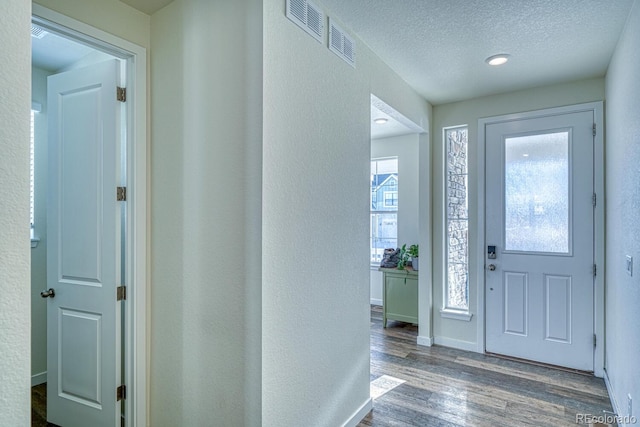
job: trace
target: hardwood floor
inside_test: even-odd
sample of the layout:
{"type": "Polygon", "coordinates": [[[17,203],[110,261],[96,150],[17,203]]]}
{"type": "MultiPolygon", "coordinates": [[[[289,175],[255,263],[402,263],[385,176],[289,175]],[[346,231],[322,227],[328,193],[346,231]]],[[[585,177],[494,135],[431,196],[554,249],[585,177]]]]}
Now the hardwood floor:
{"type": "Polygon", "coordinates": [[[386,330],[382,328],[382,308],[373,305],[371,329],[371,380],[386,375],[407,381],[374,400],[372,412],[360,423],[358,427],[375,426],[509,426],[576,426],[576,414],[603,415],[603,410],[612,411],[604,380],[588,375],[576,373],[437,346],[430,347],[416,346],[417,326],[389,320],[386,330]]]}
{"type": "Polygon", "coordinates": [[[46,421],[46,383],[31,387],[31,426],[34,427],[58,427],[57,426],[46,421]]]}
{"type": "MultiPolygon", "coordinates": [[[[374,400],[374,409],[358,426],[363,427],[418,426],[423,427],[440,426],[505,427],[534,426],[576,426],[576,414],[602,415],[603,410],[612,411],[608,395],[603,380],[590,376],[437,346],[427,347],[416,346],[417,326],[389,320],[387,329],[382,328],[382,307],[373,306],[371,313],[371,381],[386,375],[406,381],[374,400]]],[[[32,427],[53,427],[46,420],[46,383],[32,388],[32,427]]]]}

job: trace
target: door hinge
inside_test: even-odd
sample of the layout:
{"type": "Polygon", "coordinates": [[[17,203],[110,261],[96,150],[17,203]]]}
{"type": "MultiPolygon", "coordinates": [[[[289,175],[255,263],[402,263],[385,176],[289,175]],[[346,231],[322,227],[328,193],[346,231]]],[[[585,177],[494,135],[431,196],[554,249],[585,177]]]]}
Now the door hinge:
{"type": "Polygon", "coordinates": [[[126,88],[121,87],[117,87],[117,91],[116,95],[117,101],[124,102],[126,102],[126,88]]]}
{"type": "Polygon", "coordinates": [[[121,385],[117,387],[116,394],[116,401],[126,400],[126,387],[125,385],[121,385]]]}
{"type": "Polygon", "coordinates": [[[596,123],[593,123],[592,132],[593,136],[596,136],[597,132],[596,127],[596,123]]]}
{"type": "Polygon", "coordinates": [[[595,349],[596,347],[597,341],[596,334],[593,334],[593,345],[595,349]]]}
{"type": "Polygon", "coordinates": [[[597,274],[597,265],[595,264],[593,264],[593,276],[595,277],[597,274]]]}
{"type": "Polygon", "coordinates": [[[126,201],[126,187],[117,187],[117,201],[126,201]]]}
{"type": "Polygon", "coordinates": [[[117,301],[127,300],[126,299],[126,287],[124,286],[119,286],[116,288],[117,292],[117,301]]]}
{"type": "Polygon", "coordinates": [[[596,193],[593,193],[592,198],[592,205],[595,207],[597,204],[597,198],[596,193]]]}

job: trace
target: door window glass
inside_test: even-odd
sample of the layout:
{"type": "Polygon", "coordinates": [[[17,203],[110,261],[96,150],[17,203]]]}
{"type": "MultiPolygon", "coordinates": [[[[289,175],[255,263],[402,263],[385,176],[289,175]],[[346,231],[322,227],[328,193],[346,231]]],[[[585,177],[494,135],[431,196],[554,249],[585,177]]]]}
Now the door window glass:
{"type": "Polygon", "coordinates": [[[569,131],[505,138],[505,174],[504,178],[505,200],[505,250],[510,251],[542,252],[551,253],[568,253],[570,238],[569,213],[570,183],[569,178],[569,131]]]}

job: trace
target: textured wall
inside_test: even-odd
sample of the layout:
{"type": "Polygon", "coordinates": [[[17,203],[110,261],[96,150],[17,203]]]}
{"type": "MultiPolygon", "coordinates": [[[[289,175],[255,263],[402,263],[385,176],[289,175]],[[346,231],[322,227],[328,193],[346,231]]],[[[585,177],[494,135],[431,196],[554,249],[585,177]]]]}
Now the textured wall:
{"type": "Polygon", "coordinates": [[[0,110],[0,207],[0,407],[0,426],[30,426],[30,289],[29,194],[29,140],[31,93],[30,76],[30,3],[20,0],[4,0],[0,5],[0,38],[2,45],[0,52],[0,110]]]}
{"type": "Polygon", "coordinates": [[[283,0],[267,0],[265,4],[264,128],[263,227],[263,424],[270,426],[338,426],[346,422],[369,400],[369,264],[368,260],[370,160],[370,93],[374,94],[417,123],[425,123],[427,105],[359,41],[357,47],[357,69],[352,68],[327,49],[326,42],[320,44],[285,17],[283,0]]]}
{"type": "Polygon", "coordinates": [[[635,416],[640,418],[640,320],[640,208],[640,80],[640,2],[636,0],[623,34],[620,39],[606,77],[606,204],[606,369],[613,391],[613,397],[619,406],[619,415],[627,415],[627,393],[632,395],[635,416]],[[635,266],[632,277],[626,274],[625,267],[626,255],[633,256],[635,266]]]}
{"type": "Polygon", "coordinates": [[[479,326],[475,315],[470,322],[441,318],[438,311],[443,300],[442,291],[442,284],[444,260],[443,238],[444,234],[443,203],[444,174],[443,167],[445,159],[442,129],[446,127],[468,124],[469,149],[468,156],[469,164],[470,190],[468,203],[470,216],[469,231],[470,252],[469,257],[470,275],[469,279],[470,313],[476,313],[478,289],[477,265],[479,261],[483,263],[483,254],[477,254],[477,212],[478,206],[476,181],[478,160],[477,143],[479,118],[594,101],[604,99],[604,78],[597,78],[570,83],[543,87],[435,106],[433,110],[433,155],[432,160],[433,186],[434,238],[433,242],[434,264],[434,336],[446,339],[450,345],[459,345],[469,348],[475,348],[479,326]]]}
{"type": "Polygon", "coordinates": [[[150,424],[155,427],[185,425],[229,426],[260,425],[260,351],[261,347],[260,306],[261,190],[262,122],[261,118],[262,6],[258,0],[241,1],[177,0],[152,16],[152,92],[151,197],[151,264],[152,282],[151,309],[150,424]]]}

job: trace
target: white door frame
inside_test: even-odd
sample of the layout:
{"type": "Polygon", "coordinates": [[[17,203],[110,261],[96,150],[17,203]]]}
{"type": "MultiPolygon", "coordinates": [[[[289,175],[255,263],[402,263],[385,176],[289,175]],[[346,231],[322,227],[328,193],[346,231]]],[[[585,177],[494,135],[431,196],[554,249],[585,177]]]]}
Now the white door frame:
{"type": "Polygon", "coordinates": [[[127,64],[127,167],[127,235],[125,269],[126,273],[127,301],[124,307],[125,313],[125,370],[127,390],[127,396],[125,400],[125,417],[129,426],[147,426],[147,336],[146,312],[148,283],[147,282],[147,104],[147,49],[39,5],[32,4],[32,19],[41,26],[58,34],[91,46],[119,58],[126,60],[127,64]]]}
{"type": "Polygon", "coordinates": [[[597,339],[594,355],[594,375],[598,377],[604,377],[604,347],[605,321],[604,317],[605,309],[604,299],[605,293],[605,259],[604,255],[605,241],[605,231],[604,208],[605,204],[604,187],[604,113],[603,102],[594,102],[527,112],[510,114],[478,119],[478,238],[477,255],[478,263],[477,272],[478,282],[477,293],[478,297],[477,314],[478,318],[477,327],[477,352],[485,353],[485,334],[486,330],[485,301],[485,250],[486,246],[485,235],[485,206],[486,186],[485,160],[486,152],[485,131],[487,125],[509,121],[542,117],[575,112],[589,111],[594,113],[594,120],[597,131],[594,140],[594,190],[597,196],[597,202],[594,213],[594,259],[597,266],[597,273],[595,279],[594,302],[594,329],[597,339]]]}

